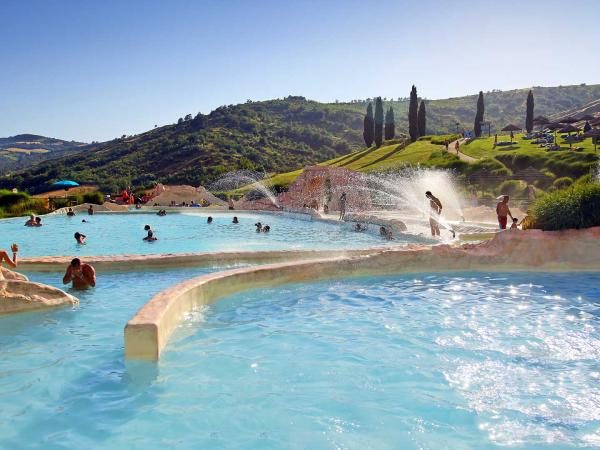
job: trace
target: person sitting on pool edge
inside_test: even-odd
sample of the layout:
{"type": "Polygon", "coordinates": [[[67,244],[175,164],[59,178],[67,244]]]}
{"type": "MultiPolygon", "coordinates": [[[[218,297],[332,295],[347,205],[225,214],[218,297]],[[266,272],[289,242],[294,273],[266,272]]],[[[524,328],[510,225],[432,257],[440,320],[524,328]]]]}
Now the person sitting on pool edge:
{"type": "Polygon", "coordinates": [[[35,215],[32,214],[28,220],[26,221],[24,225],[29,227],[36,226],[35,215]]]}
{"type": "Polygon", "coordinates": [[[69,217],[72,217],[76,215],[72,208],[68,208],[67,214],[65,214],[69,217]]]}
{"type": "Polygon", "coordinates": [[[207,221],[208,224],[210,224],[214,221],[213,220],[212,216],[208,216],[207,221]]]}
{"type": "Polygon", "coordinates": [[[96,286],[96,277],[94,268],[88,264],[82,264],[79,258],[74,258],[69,265],[63,278],[63,284],[67,284],[71,282],[74,289],[84,289],[96,286]]]}
{"type": "Polygon", "coordinates": [[[0,250],[0,265],[4,262],[9,266],[13,268],[17,268],[17,256],[19,249],[17,244],[13,243],[11,246],[11,250],[13,254],[11,259],[8,254],[5,250],[0,250]]]}
{"type": "Polygon", "coordinates": [[[236,216],[234,216],[232,222],[234,224],[239,224],[238,217],[236,216]]]}
{"type": "Polygon", "coordinates": [[[148,231],[147,232],[147,236],[142,239],[145,241],[156,241],[157,239],[154,235],[153,231],[150,226],[151,225],[145,225],[144,230],[148,231]]]}
{"type": "Polygon", "coordinates": [[[74,232],[74,237],[78,244],[82,245],[86,243],[86,235],[82,234],[78,232],[74,232]]]}

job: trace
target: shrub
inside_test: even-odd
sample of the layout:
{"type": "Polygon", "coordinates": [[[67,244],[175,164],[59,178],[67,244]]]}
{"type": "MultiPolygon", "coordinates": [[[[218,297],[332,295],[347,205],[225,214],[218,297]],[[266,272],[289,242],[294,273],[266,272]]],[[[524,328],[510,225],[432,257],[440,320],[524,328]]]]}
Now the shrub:
{"type": "Polygon", "coordinates": [[[0,190],[0,207],[7,207],[29,199],[30,198],[28,194],[24,192],[13,192],[10,190],[0,190]]]}
{"type": "Polygon", "coordinates": [[[439,145],[443,145],[447,142],[449,143],[458,139],[461,137],[459,134],[448,134],[444,135],[439,135],[431,136],[430,139],[432,144],[439,145]]]}
{"type": "Polygon", "coordinates": [[[83,201],[86,203],[91,203],[100,205],[104,203],[104,196],[101,192],[97,191],[93,192],[90,192],[83,195],[83,201]]]}
{"type": "Polygon", "coordinates": [[[512,197],[521,195],[525,191],[527,187],[526,183],[518,180],[506,180],[499,185],[497,189],[497,195],[504,195],[502,194],[508,195],[512,197]]]}
{"type": "Polygon", "coordinates": [[[560,177],[562,178],[558,178],[553,182],[552,186],[556,189],[561,190],[559,189],[564,189],[570,187],[574,182],[573,178],[567,177],[560,177]]]}
{"type": "Polygon", "coordinates": [[[559,230],[573,228],[585,228],[595,226],[600,226],[600,183],[591,183],[578,185],[562,190],[555,191],[547,194],[535,201],[531,209],[534,222],[536,227],[546,230],[559,230]]]}

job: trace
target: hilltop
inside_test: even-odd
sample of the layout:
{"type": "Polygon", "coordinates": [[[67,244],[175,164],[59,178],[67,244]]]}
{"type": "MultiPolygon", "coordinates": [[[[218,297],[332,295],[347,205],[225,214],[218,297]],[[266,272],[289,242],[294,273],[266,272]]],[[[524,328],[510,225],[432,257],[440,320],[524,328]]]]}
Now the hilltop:
{"type": "Polygon", "coordinates": [[[60,139],[31,134],[22,134],[5,138],[0,138],[0,174],[24,168],[46,160],[52,159],[82,151],[94,147],[85,143],[73,141],[67,141],[60,139]]]}
{"type": "MultiPolygon", "coordinates": [[[[206,115],[200,114],[179,119],[177,123],[156,128],[134,136],[126,136],[91,147],[82,147],[85,151],[42,162],[26,170],[18,170],[0,178],[0,187],[16,187],[34,193],[42,191],[49,183],[59,178],[74,179],[81,183],[98,184],[104,192],[115,192],[125,185],[150,186],[156,182],[177,184],[206,185],[227,171],[241,169],[278,173],[297,170],[305,166],[333,159],[365,148],[362,136],[363,117],[367,101],[355,101],[347,103],[320,103],[297,96],[280,99],[223,106],[206,115]]],[[[600,85],[580,85],[574,86],[533,88],[536,105],[535,114],[550,115],[569,109],[575,110],[600,99],[600,85]]],[[[427,102],[427,127],[430,134],[454,132],[458,121],[460,128],[471,129],[475,111],[476,95],[427,102]]],[[[520,124],[524,123],[525,99],[529,88],[503,92],[495,91],[486,94],[486,119],[492,122],[492,130],[509,122],[520,124]]],[[[391,105],[395,111],[397,135],[406,130],[407,100],[384,101],[386,108],[391,105]]]]}

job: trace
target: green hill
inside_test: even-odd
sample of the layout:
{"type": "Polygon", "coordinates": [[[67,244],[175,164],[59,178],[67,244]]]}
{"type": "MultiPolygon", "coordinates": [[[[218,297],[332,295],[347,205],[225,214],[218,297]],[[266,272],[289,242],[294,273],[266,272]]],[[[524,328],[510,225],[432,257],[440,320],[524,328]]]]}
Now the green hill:
{"type": "Polygon", "coordinates": [[[37,163],[82,151],[86,149],[93,148],[88,144],[79,142],[62,140],[38,135],[28,134],[22,134],[6,138],[0,138],[0,174],[31,166],[37,163]]]}
{"type": "MultiPolygon", "coordinates": [[[[392,167],[398,162],[423,162],[428,150],[408,157],[408,153],[415,150],[415,144],[400,155],[397,148],[386,145],[376,150],[365,150],[362,138],[362,124],[366,101],[326,104],[308,100],[302,97],[288,97],[283,99],[223,106],[206,115],[188,116],[177,123],[157,128],[138,135],[119,138],[82,151],[76,154],[42,162],[26,170],[17,170],[0,178],[0,187],[16,187],[34,193],[43,190],[48,183],[60,178],[73,179],[81,183],[98,184],[103,191],[114,192],[125,185],[150,186],[155,182],[206,185],[225,172],[237,169],[246,169],[277,173],[298,170],[304,166],[335,159],[356,151],[365,151],[364,162],[372,167],[392,167]]],[[[568,109],[576,109],[600,98],[600,84],[546,88],[534,88],[537,114],[550,115],[568,109]]],[[[475,112],[476,95],[427,102],[428,128],[431,133],[454,132],[458,121],[470,130],[475,112]]],[[[528,89],[486,93],[486,119],[498,124],[524,122],[525,100],[528,89]]],[[[385,101],[385,107],[394,106],[398,134],[406,129],[407,101],[385,101]]],[[[434,144],[419,144],[427,147],[434,144]]]]}

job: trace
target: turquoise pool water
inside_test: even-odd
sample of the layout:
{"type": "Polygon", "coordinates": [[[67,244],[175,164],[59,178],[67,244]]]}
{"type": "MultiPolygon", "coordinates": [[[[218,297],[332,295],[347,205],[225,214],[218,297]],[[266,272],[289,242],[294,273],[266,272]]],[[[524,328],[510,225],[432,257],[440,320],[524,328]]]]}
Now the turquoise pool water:
{"type": "MultiPolygon", "coordinates": [[[[600,274],[473,274],[376,277],[280,287],[241,293],[190,314],[174,335],[158,365],[122,362],[122,325],[150,295],[174,281],[202,271],[188,270],[158,273],[100,274],[98,288],[83,295],[80,308],[0,318],[0,448],[81,449],[235,448],[360,449],[572,448],[600,446],[600,274]]],[[[57,276],[42,273],[31,278],[57,285],[57,276]]]]}
{"type": "Polygon", "coordinates": [[[0,235],[3,241],[0,245],[6,248],[13,242],[19,243],[22,256],[145,254],[196,252],[243,251],[303,249],[355,249],[413,242],[431,242],[426,238],[407,235],[397,236],[395,241],[387,241],[374,234],[353,232],[350,224],[338,225],[315,221],[301,220],[283,216],[260,214],[237,213],[240,224],[232,224],[233,213],[210,212],[215,222],[207,224],[208,212],[170,214],[162,218],[152,214],[135,213],[127,214],[97,214],[93,216],[81,214],[71,218],[61,215],[51,215],[43,217],[43,227],[33,228],[23,226],[26,218],[0,220],[0,235]],[[147,223],[152,227],[158,240],[154,242],[145,242],[141,239],[147,235],[143,228],[147,223]],[[256,233],[254,225],[258,221],[271,227],[271,233],[256,233]],[[87,245],[78,245],[73,236],[76,231],[87,235],[87,245]]]}

